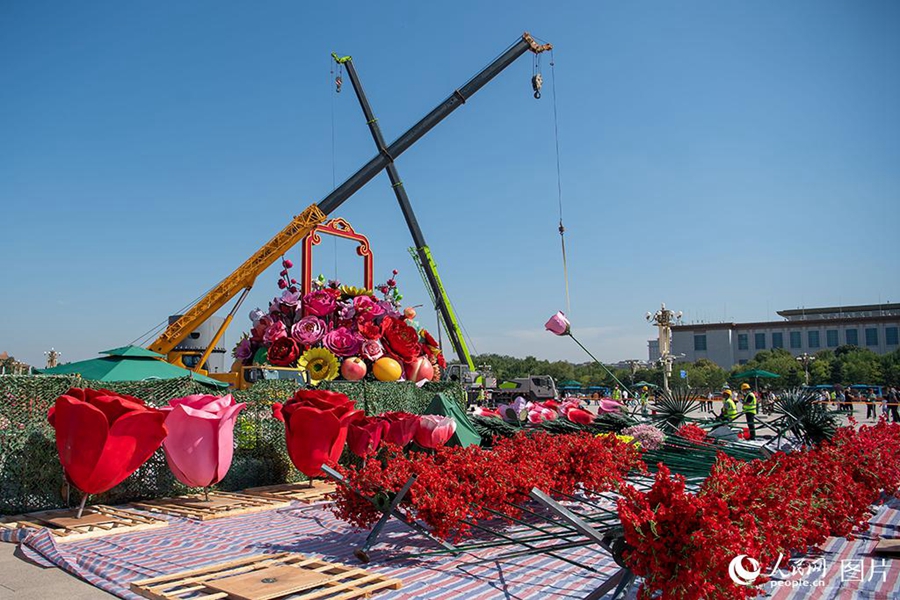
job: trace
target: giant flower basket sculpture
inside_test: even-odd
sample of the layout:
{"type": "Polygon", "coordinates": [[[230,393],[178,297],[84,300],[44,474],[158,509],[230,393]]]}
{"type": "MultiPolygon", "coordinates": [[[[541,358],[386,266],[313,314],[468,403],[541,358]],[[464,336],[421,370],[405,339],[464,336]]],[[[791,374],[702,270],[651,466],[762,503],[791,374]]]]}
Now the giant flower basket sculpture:
{"type": "Polygon", "coordinates": [[[311,479],[322,475],[322,464],[335,464],[339,459],[347,438],[349,424],[363,415],[362,411],[355,409],[355,402],[343,394],[321,390],[300,389],[286,404],[273,403],[273,416],[285,423],[287,452],[296,468],[311,479]]]}
{"type": "Polygon", "coordinates": [[[208,500],[208,487],[222,480],[229,470],[232,461],[234,448],[233,432],[237,415],[247,404],[237,404],[230,394],[223,397],[198,394],[170,400],[169,406],[162,409],[167,414],[165,422],[169,434],[163,443],[167,461],[171,471],[179,481],[191,487],[203,487],[204,498],[208,500]]]}
{"type": "Polygon", "coordinates": [[[140,399],[104,390],[72,388],[58,398],[48,414],[48,420],[56,431],[56,443],[59,457],[67,479],[84,494],[76,518],[80,518],[88,495],[102,493],[118,485],[142,465],[159,448],[167,434],[164,412],[147,406],[140,399]]]}

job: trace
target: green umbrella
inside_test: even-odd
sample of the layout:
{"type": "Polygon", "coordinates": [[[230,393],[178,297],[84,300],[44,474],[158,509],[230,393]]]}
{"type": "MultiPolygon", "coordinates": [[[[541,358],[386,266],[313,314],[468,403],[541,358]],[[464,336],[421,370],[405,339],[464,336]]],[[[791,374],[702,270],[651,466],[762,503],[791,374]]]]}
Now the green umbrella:
{"type": "Polygon", "coordinates": [[[653,388],[657,388],[658,386],[649,382],[645,381],[642,381],[635,383],[630,387],[643,387],[645,386],[653,388]]]}
{"type": "Polygon", "coordinates": [[[755,379],[755,388],[759,389],[758,378],[779,378],[780,375],[767,371],[759,369],[753,369],[734,375],[735,379],[751,378],[755,379]]]}
{"type": "Polygon", "coordinates": [[[77,374],[88,380],[109,382],[124,381],[136,381],[190,377],[198,382],[220,388],[228,387],[228,384],[173,365],[163,360],[163,355],[135,346],[127,346],[101,352],[104,357],[69,363],[37,371],[42,374],[54,375],[63,374],[77,374]]]}

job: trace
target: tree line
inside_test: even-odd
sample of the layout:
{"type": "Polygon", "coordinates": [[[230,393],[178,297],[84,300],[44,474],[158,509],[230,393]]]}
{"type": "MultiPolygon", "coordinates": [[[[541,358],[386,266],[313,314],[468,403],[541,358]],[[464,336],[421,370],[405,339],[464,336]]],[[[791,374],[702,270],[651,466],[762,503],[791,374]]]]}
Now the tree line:
{"type": "MultiPolygon", "coordinates": [[[[879,355],[868,349],[846,344],[833,350],[820,350],[808,365],[810,385],[863,384],[900,386],[900,350],[884,355],[879,355]]],[[[777,389],[796,387],[805,384],[805,368],[785,349],[760,350],[751,361],[726,370],[706,358],[693,362],[675,362],[670,385],[686,384],[694,388],[720,389],[726,382],[733,384],[740,381],[735,376],[748,370],[759,369],[779,375],[778,379],[760,379],[760,384],[777,389]],[[682,369],[686,375],[686,381],[680,378],[682,369]]],[[[489,365],[498,379],[506,380],[531,375],[550,375],[557,382],[576,380],[584,386],[612,386],[614,381],[604,368],[593,362],[575,364],[565,361],[540,360],[532,356],[523,358],[494,354],[484,354],[473,357],[477,365],[489,365]]],[[[660,366],[642,366],[634,370],[610,368],[617,379],[627,385],[642,381],[662,385],[663,374],[660,366]]]]}

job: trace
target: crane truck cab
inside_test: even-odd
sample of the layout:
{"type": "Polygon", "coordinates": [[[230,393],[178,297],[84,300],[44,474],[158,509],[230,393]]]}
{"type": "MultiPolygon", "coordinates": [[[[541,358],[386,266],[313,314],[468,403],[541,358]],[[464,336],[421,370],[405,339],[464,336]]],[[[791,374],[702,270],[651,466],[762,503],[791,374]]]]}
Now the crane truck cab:
{"type": "Polygon", "coordinates": [[[557,388],[552,377],[545,375],[531,375],[523,378],[515,378],[501,383],[498,389],[493,392],[492,396],[494,404],[508,403],[520,396],[530,401],[541,401],[558,398],[557,388]]]}

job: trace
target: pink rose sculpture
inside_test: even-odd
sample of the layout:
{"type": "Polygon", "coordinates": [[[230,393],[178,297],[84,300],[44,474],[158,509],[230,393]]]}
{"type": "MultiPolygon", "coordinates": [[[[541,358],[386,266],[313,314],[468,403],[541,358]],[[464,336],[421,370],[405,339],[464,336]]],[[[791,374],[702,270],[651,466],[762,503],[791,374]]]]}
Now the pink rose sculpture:
{"type": "Polygon", "coordinates": [[[559,311],[546,322],[545,328],[558,336],[569,335],[571,328],[569,321],[561,311],[559,311]]]}
{"type": "Polygon", "coordinates": [[[310,346],[320,341],[325,334],[327,327],[323,320],[315,316],[307,316],[302,318],[291,327],[291,337],[300,344],[306,346],[310,346]]]}
{"type": "Polygon", "coordinates": [[[324,346],[337,356],[341,357],[354,356],[359,353],[362,343],[362,338],[346,327],[339,327],[325,334],[323,340],[324,346]]]}
{"type": "Polygon", "coordinates": [[[160,409],[167,413],[165,423],[168,433],[163,443],[168,464],[175,477],[184,484],[193,487],[208,487],[220,481],[227,473],[232,461],[234,447],[233,432],[237,415],[245,407],[245,403],[236,404],[230,394],[222,397],[210,395],[191,395],[170,400],[169,407],[160,409]]]}

